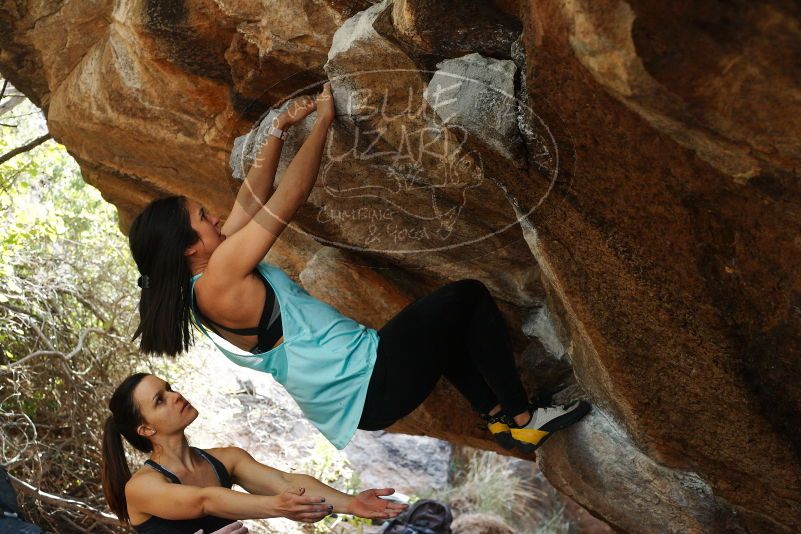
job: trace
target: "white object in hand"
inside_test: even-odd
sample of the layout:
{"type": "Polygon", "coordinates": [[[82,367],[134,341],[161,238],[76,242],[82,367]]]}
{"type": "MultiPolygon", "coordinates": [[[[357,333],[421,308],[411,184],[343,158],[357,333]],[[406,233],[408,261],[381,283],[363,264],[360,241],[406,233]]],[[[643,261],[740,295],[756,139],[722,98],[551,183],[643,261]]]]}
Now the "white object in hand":
{"type": "Polygon", "coordinates": [[[389,501],[402,503],[404,504],[408,504],[410,500],[410,496],[398,492],[392,494],[387,496],[379,496],[379,498],[389,501]]]}

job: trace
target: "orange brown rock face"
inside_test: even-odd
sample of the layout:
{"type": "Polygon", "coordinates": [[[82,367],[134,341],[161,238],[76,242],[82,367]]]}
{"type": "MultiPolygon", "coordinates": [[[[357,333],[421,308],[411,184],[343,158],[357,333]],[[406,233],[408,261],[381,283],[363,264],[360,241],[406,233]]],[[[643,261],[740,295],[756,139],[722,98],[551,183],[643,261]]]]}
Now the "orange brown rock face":
{"type": "MultiPolygon", "coordinates": [[[[198,198],[221,214],[230,207],[237,186],[228,163],[235,138],[250,131],[261,114],[278,99],[330,76],[340,112],[329,143],[338,155],[370,144],[353,133],[386,128],[371,149],[400,153],[411,131],[439,132],[426,146],[442,148],[446,140],[464,140],[458,152],[441,151],[402,165],[388,156],[333,159],[292,226],[303,232],[284,235],[271,256],[315,294],[372,326],[444,281],[473,276],[486,282],[502,305],[524,377],[533,395],[589,398],[596,408],[585,420],[541,448],[538,461],[552,483],[611,524],[625,531],[738,532],[789,532],[801,530],[801,236],[801,109],[801,8],[789,0],[754,3],[545,0],[449,3],[420,0],[303,2],[207,1],[137,2],[6,3],[0,7],[0,72],[46,111],[51,132],[80,162],[85,177],[119,208],[124,226],[151,198],[178,193],[198,198]],[[480,110],[493,109],[490,91],[465,91],[453,110],[466,120],[450,121],[423,91],[468,52],[479,52],[484,70],[504,60],[518,113],[513,119],[525,146],[507,151],[481,129],[480,110]],[[376,219],[385,244],[415,243],[429,252],[403,255],[369,241],[376,219]],[[383,102],[401,121],[367,114],[383,102]],[[384,188],[372,198],[352,194],[352,186],[384,188]],[[491,236],[468,246],[450,246],[477,234],[491,236]],[[409,109],[406,88],[414,88],[409,109]],[[455,165],[470,162],[470,173],[455,165]]],[[[431,435],[479,447],[494,447],[465,403],[451,387],[443,383],[426,403],[391,430],[431,435]]],[[[289,138],[282,166],[301,141],[289,138]]]]}
{"type": "Polygon", "coordinates": [[[778,133],[794,123],[778,119],[779,109],[796,110],[798,81],[777,73],[768,58],[784,55],[772,45],[759,46],[768,20],[783,42],[790,37],[798,48],[798,9],[782,2],[734,13],[705,2],[684,8],[644,3],[531,1],[526,19],[527,83],[532,99],[544,98],[565,124],[559,143],[576,154],[569,187],[533,221],[537,234],[535,254],[551,267],[543,269],[574,327],[574,367],[580,383],[622,420],[641,448],[664,464],[703,474],[717,494],[737,507],[743,526],[752,531],[776,531],[798,525],[799,451],[799,390],[791,378],[801,374],[798,301],[799,222],[798,187],[787,180],[798,173],[790,138],[778,133]],[[776,134],[774,149],[760,150],[765,137],[776,134]],[[668,12],[680,18],[665,25],[657,15],[668,12]],[[745,84],[734,80],[746,71],[753,74],[745,84]]]}

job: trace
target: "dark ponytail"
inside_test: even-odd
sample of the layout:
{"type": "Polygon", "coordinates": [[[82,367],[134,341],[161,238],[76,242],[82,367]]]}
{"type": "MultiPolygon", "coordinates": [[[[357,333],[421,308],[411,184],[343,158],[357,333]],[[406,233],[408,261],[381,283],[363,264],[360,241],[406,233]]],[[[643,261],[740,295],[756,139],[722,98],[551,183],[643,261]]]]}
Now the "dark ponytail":
{"type": "Polygon", "coordinates": [[[140,323],[134,335],[134,340],[141,335],[140,350],[147,354],[165,354],[174,356],[189,349],[193,341],[190,310],[191,274],[185,252],[186,248],[197,241],[198,235],[191,226],[185,197],[174,196],[151,202],[134,220],[129,232],[129,242],[133,257],[141,274],[140,283],[142,290],[139,305],[140,323]]]}
{"type": "Polygon", "coordinates": [[[107,418],[104,428],[102,450],[102,484],[104,495],[111,510],[124,522],[130,523],[125,495],[125,486],[131,476],[122,441],[122,436],[136,449],[145,453],[153,452],[151,441],[137,433],[137,427],[144,422],[133,398],[133,390],[148,373],[137,373],[126,378],[115,391],[110,400],[109,405],[112,415],[107,418]]]}

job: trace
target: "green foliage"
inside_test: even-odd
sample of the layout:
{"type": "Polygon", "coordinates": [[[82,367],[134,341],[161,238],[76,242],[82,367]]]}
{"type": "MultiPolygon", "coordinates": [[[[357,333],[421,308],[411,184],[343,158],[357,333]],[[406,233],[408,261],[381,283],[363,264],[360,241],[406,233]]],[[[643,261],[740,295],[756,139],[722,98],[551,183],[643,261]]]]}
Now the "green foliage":
{"type": "MultiPolygon", "coordinates": [[[[114,317],[99,311],[134,294],[132,282],[135,278],[125,239],[119,231],[115,209],[103,201],[99,192],[84,182],[77,164],[60,144],[49,141],[29,152],[19,155],[0,167],[0,186],[3,192],[0,196],[0,304],[39,319],[46,316],[56,319],[43,326],[77,332],[90,325],[106,331],[114,317]],[[85,294],[98,303],[90,313],[86,313],[91,306],[85,294]]],[[[31,103],[27,102],[14,109],[15,113],[33,120],[18,121],[18,129],[0,126],[0,153],[4,153],[41,134],[42,120],[31,103]]],[[[8,361],[14,361],[24,355],[28,346],[24,321],[10,320],[0,332],[0,344],[8,361]]],[[[56,335],[46,330],[45,335],[56,335]]]]}
{"type": "MultiPolygon", "coordinates": [[[[66,239],[83,243],[87,240],[110,237],[114,238],[109,246],[124,242],[124,238],[116,229],[116,210],[104,201],[98,191],[84,182],[78,166],[62,145],[50,140],[26,153],[17,156],[0,167],[0,226],[2,233],[0,244],[0,259],[33,247],[42,247],[46,252],[59,253],[63,244],[59,241],[66,239]]],[[[34,105],[27,101],[13,110],[23,115],[30,113],[35,120],[20,122],[16,129],[0,125],[0,155],[43,133],[44,124],[34,105]]]]}

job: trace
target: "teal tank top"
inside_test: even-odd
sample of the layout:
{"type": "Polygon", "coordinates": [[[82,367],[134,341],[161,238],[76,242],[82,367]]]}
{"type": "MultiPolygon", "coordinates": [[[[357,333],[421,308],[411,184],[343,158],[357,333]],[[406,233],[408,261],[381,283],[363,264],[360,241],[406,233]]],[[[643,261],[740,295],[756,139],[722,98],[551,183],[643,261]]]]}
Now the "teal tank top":
{"type": "Polygon", "coordinates": [[[242,350],[218,335],[208,332],[203,325],[194,302],[194,285],[202,273],[192,277],[191,304],[195,323],[223,354],[236,364],[271,374],[292,396],[308,420],[338,449],[343,449],[354,435],[361,417],[368,386],[377,355],[378,332],[343,315],[331,306],[313,297],[278,267],[262,262],[257,267],[260,273],[270,284],[279,302],[284,339],[282,343],[268,351],[256,354],[242,350]]]}

